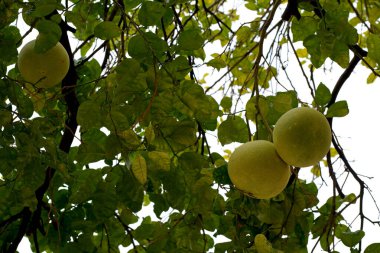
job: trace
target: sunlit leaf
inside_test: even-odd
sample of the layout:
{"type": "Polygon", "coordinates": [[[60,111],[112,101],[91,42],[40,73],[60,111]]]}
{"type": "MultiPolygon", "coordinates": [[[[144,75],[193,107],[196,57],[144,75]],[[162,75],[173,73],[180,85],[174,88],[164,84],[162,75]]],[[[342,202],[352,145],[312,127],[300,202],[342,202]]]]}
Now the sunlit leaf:
{"type": "Polygon", "coordinates": [[[380,36],[375,34],[369,34],[368,38],[367,38],[368,56],[369,57],[376,61],[376,63],[380,64],[380,52],[379,48],[380,42],[380,36]]]}
{"type": "Polygon", "coordinates": [[[147,179],[147,166],[145,158],[142,155],[138,154],[137,156],[133,158],[132,165],[131,164],[132,171],[137,180],[143,185],[146,183],[147,179]]]}
{"type": "Polygon", "coordinates": [[[317,88],[315,94],[315,101],[318,105],[323,106],[327,104],[330,101],[331,97],[331,93],[329,89],[322,83],[320,83],[317,88]]]}
{"type": "Polygon", "coordinates": [[[346,116],[349,112],[347,101],[339,101],[337,102],[336,102],[329,107],[327,112],[326,117],[342,117],[346,116]]]}

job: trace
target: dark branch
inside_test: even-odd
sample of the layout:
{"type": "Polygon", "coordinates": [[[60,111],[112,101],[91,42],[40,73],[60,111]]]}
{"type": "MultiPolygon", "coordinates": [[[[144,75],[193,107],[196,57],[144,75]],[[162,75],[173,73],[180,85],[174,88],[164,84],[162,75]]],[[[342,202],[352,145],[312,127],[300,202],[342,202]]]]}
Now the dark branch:
{"type": "Polygon", "coordinates": [[[363,57],[367,56],[367,52],[359,47],[360,46],[354,45],[356,46],[351,46],[350,48],[354,53],[355,54],[349,65],[342,74],[339,78],[333,89],[331,98],[329,103],[327,107],[329,107],[336,102],[337,97],[341,89],[346,81],[350,76],[353,71],[357,65],[363,57]]]}
{"type": "Polygon", "coordinates": [[[298,9],[298,4],[297,0],[288,0],[288,3],[286,8],[281,17],[283,21],[289,21],[292,16],[294,16],[299,20],[301,17],[301,15],[298,9]]]}
{"type": "MultiPolygon", "coordinates": [[[[75,92],[75,87],[78,78],[75,70],[73,58],[73,53],[72,53],[67,32],[73,30],[61,19],[60,26],[62,31],[62,35],[60,41],[68,53],[70,60],[70,67],[68,73],[62,81],[62,92],[64,96],[67,107],[67,112],[66,127],[60,142],[59,147],[63,152],[68,153],[72,144],[78,124],[77,123],[76,118],[79,105],[75,92]]],[[[28,207],[26,207],[18,214],[1,223],[1,225],[6,225],[21,218],[21,222],[16,236],[11,243],[6,252],[11,253],[16,252],[18,246],[25,234],[33,234],[35,241],[37,237],[37,228],[43,235],[45,233],[41,219],[41,213],[44,205],[43,198],[48,189],[56,170],[54,168],[48,167],[45,172],[45,178],[42,184],[35,192],[37,203],[36,210],[32,213],[28,207]]],[[[53,14],[57,14],[56,10],[53,14]]]]}

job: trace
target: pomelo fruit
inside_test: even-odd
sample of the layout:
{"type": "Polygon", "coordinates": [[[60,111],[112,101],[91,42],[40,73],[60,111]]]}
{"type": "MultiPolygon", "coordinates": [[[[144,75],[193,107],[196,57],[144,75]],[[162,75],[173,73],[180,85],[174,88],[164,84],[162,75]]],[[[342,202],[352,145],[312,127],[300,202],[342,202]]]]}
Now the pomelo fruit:
{"type": "Polygon", "coordinates": [[[273,143],[280,157],[288,164],[297,167],[305,167],[314,165],[320,161],[325,156],[329,150],[331,143],[332,136],[330,126],[325,116],[316,110],[306,107],[298,107],[290,110],[281,116],[275,125],[273,133],[273,143]]]}
{"type": "Polygon", "coordinates": [[[273,143],[263,140],[258,140],[241,144],[231,155],[228,164],[228,173],[231,180],[235,187],[246,194],[259,199],[268,199],[274,197],[283,191],[287,184],[290,176],[290,168],[278,155],[274,147],[273,143]]]}
{"type": "Polygon", "coordinates": [[[21,50],[19,54],[18,61],[18,67],[22,76],[26,81],[34,84],[40,88],[49,88],[54,86],[61,82],[67,73],[69,69],[69,63],[70,65],[69,57],[64,47],[59,42],[51,48],[46,52],[42,53],[38,53],[34,50],[35,40],[32,40],[25,45],[21,50]]]}

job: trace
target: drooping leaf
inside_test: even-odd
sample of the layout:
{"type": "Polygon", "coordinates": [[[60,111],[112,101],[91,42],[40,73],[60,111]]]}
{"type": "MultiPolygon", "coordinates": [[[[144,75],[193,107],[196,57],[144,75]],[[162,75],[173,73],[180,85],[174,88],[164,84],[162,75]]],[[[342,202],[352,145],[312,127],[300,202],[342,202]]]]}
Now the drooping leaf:
{"type": "Polygon", "coordinates": [[[338,238],[342,240],[343,244],[347,246],[348,247],[353,247],[359,243],[364,236],[365,235],[364,231],[360,230],[359,230],[352,232],[350,230],[347,226],[340,224],[335,228],[335,234],[338,238]]]}
{"type": "Polygon", "coordinates": [[[131,38],[128,45],[128,52],[131,57],[140,60],[147,60],[152,61],[154,57],[161,58],[163,54],[167,48],[167,43],[155,34],[151,32],[148,32],[141,35],[137,35],[131,38]]]}
{"type": "Polygon", "coordinates": [[[113,22],[109,21],[104,21],[95,26],[94,31],[94,35],[99,38],[104,40],[108,40],[116,37],[119,36],[120,32],[120,28],[113,22]]]}
{"type": "Polygon", "coordinates": [[[224,96],[226,97],[223,97],[220,103],[220,104],[224,110],[225,111],[229,111],[232,106],[232,99],[230,97],[224,96]]]}
{"type": "Polygon", "coordinates": [[[196,50],[201,48],[204,42],[204,40],[200,34],[200,32],[199,31],[195,29],[190,29],[192,30],[186,30],[180,33],[178,40],[178,45],[181,50],[191,51],[192,50],[196,50]]]}
{"type": "Polygon", "coordinates": [[[78,123],[83,129],[84,130],[101,126],[101,122],[103,117],[102,115],[100,106],[95,102],[97,101],[87,100],[80,105],[78,112],[77,119],[78,123]]]}
{"type": "Polygon", "coordinates": [[[143,185],[146,183],[147,179],[147,166],[145,158],[142,155],[138,154],[135,158],[134,156],[132,163],[131,168],[134,175],[139,182],[139,183],[143,185]]]}
{"type": "Polygon", "coordinates": [[[0,30],[0,53],[1,57],[0,59],[0,63],[9,64],[15,63],[17,58],[18,53],[17,52],[17,43],[21,38],[20,32],[18,28],[14,26],[9,26],[0,30]]]}
{"type": "Polygon", "coordinates": [[[218,138],[222,145],[225,145],[234,142],[238,142],[243,143],[248,141],[248,131],[247,126],[245,122],[241,117],[237,116],[229,116],[226,120],[222,122],[218,128],[218,138]]]}
{"type": "Polygon", "coordinates": [[[166,10],[162,3],[161,2],[147,1],[146,1],[142,3],[142,4],[138,14],[139,21],[140,21],[142,25],[147,26],[158,25],[160,24],[160,20],[163,16],[166,10]]]}
{"type": "Polygon", "coordinates": [[[58,43],[60,39],[62,33],[61,29],[57,23],[49,20],[42,20],[37,22],[36,28],[39,32],[39,34],[36,40],[35,47],[36,52],[41,53],[43,53],[47,51],[58,43]]]}
{"type": "Polygon", "coordinates": [[[99,170],[78,170],[80,171],[76,171],[73,175],[73,180],[74,180],[69,189],[70,193],[69,202],[78,204],[83,202],[89,199],[96,190],[97,185],[98,183],[101,179],[101,174],[99,170]]]}

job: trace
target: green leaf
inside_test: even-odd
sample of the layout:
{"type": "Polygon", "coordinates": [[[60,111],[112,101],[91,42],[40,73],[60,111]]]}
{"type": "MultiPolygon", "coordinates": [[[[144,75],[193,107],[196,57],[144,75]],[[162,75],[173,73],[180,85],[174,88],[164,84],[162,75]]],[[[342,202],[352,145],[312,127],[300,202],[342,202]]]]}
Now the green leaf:
{"type": "Polygon", "coordinates": [[[179,37],[178,38],[178,45],[179,49],[187,51],[190,51],[199,49],[203,46],[204,40],[199,31],[200,30],[193,29],[189,29],[191,30],[186,30],[180,33],[179,37]]]}
{"type": "Polygon", "coordinates": [[[323,106],[327,105],[331,98],[331,93],[329,89],[322,83],[320,83],[317,88],[315,94],[315,101],[319,106],[323,106]]]}
{"type": "Polygon", "coordinates": [[[18,3],[13,1],[11,1],[7,0],[9,1],[4,1],[0,2],[0,30],[5,27],[12,23],[14,21],[15,21],[19,14],[18,9],[18,3]]]}
{"type": "Polygon", "coordinates": [[[132,211],[137,213],[141,208],[143,203],[144,195],[144,190],[143,185],[140,184],[130,170],[128,170],[124,167],[120,166],[116,166],[113,170],[120,175],[119,179],[116,185],[116,193],[120,201],[132,211]]]}
{"type": "Polygon", "coordinates": [[[342,117],[346,116],[349,112],[349,110],[348,106],[347,101],[339,101],[337,102],[336,102],[329,107],[327,112],[326,117],[342,117]]]}
{"type": "Polygon", "coordinates": [[[213,175],[214,179],[217,184],[223,184],[221,185],[228,184],[233,185],[228,174],[228,167],[227,165],[223,165],[223,166],[217,168],[213,171],[213,175]]]}
{"type": "Polygon", "coordinates": [[[228,65],[226,63],[222,58],[218,57],[216,58],[215,58],[211,60],[206,63],[207,65],[215,68],[219,70],[222,68],[224,68],[228,65]]]}
{"type": "Polygon", "coordinates": [[[371,84],[374,83],[377,78],[377,75],[376,75],[372,72],[368,75],[367,80],[367,84],[371,84]]]}
{"type": "Polygon", "coordinates": [[[35,51],[39,53],[43,53],[47,51],[58,43],[60,39],[62,32],[60,26],[56,23],[52,21],[48,20],[42,20],[37,22],[36,27],[36,28],[39,32],[39,34],[36,40],[35,47],[35,51]]]}
{"type": "Polygon", "coordinates": [[[9,26],[0,30],[0,63],[2,63],[7,64],[5,65],[11,64],[16,62],[18,53],[17,48],[17,44],[21,39],[21,37],[20,32],[18,28],[14,26],[9,26]]]}
{"type": "Polygon", "coordinates": [[[89,169],[87,170],[80,170],[73,173],[73,182],[70,183],[70,187],[69,189],[70,193],[69,202],[78,204],[88,200],[96,190],[97,188],[98,182],[100,182],[101,178],[101,171],[99,170],[93,170],[89,169]]]}
{"type": "Polygon", "coordinates": [[[166,10],[162,3],[161,2],[147,1],[146,1],[142,3],[142,4],[138,14],[138,18],[141,24],[145,26],[147,26],[160,25],[160,21],[164,14],[165,14],[166,10]]]}
{"type": "Polygon", "coordinates": [[[132,162],[131,169],[135,177],[139,182],[140,184],[144,185],[147,181],[147,166],[145,158],[140,154],[137,155],[137,156],[133,158],[132,162]]]}
{"type": "Polygon", "coordinates": [[[154,141],[155,137],[154,128],[152,124],[150,123],[145,129],[145,137],[148,143],[152,143],[154,141]]]}
{"type": "Polygon", "coordinates": [[[149,152],[148,153],[149,162],[148,164],[148,168],[152,170],[156,170],[169,171],[170,169],[171,160],[170,159],[169,153],[160,151],[151,151],[149,152]]]}
{"type": "Polygon", "coordinates": [[[216,121],[219,114],[219,106],[213,97],[205,95],[203,88],[199,85],[190,80],[182,82],[178,91],[181,103],[185,104],[185,107],[176,104],[177,108],[181,110],[184,113],[191,117],[195,117],[202,125],[205,129],[212,130],[216,129],[216,121]]]}
{"type": "Polygon", "coordinates": [[[76,159],[79,163],[83,164],[87,164],[99,161],[103,159],[108,159],[113,158],[114,154],[109,153],[110,150],[105,147],[107,147],[106,143],[108,138],[103,132],[96,128],[90,128],[92,129],[85,131],[87,132],[82,133],[82,141],[80,146],[76,155],[76,159]]]}
{"type": "Polygon", "coordinates": [[[33,103],[28,96],[25,95],[22,89],[18,85],[14,83],[9,88],[9,95],[8,93],[9,98],[12,103],[13,104],[17,106],[17,110],[19,114],[19,116],[23,117],[28,118],[32,116],[34,111],[34,107],[33,103]]]}
{"type": "Polygon", "coordinates": [[[218,128],[218,138],[222,145],[225,145],[230,143],[237,142],[243,143],[248,141],[248,131],[247,126],[245,122],[241,117],[237,116],[229,116],[226,120],[222,122],[218,128]]]}
{"type": "Polygon", "coordinates": [[[77,119],[78,124],[80,125],[83,130],[86,130],[92,128],[99,127],[101,126],[102,118],[105,116],[102,116],[100,106],[95,102],[97,101],[87,100],[80,105],[78,110],[77,119]]]}
{"type": "Polygon", "coordinates": [[[310,59],[313,65],[317,68],[319,68],[325,61],[327,57],[326,55],[322,54],[321,49],[321,39],[319,36],[315,35],[312,35],[305,38],[303,43],[310,55],[310,59]]]}
{"type": "Polygon", "coordinates": [[[261,221],[267,224],[280,224],[283,222],[284,216],[283,208],[279,203],[270,201],[271,200],[260,200],[257,206],[257,218],[261,221]]]}
{"type": "Polygon", "coordinates": [[[60,3],[55,0],[45,0],[41,1],[36,1],[32,3],[36,4],[33,6],[35,7],[33,10],[32,15],[36,17],[44,17],[50,14],[55,10],[61,10],[63,7],[60,3]]]}
{"type": "Polygon", "coordinates": [[[104,21],[95,26],[94,31],[94,35],[99,38],[103,40],[107,40],[120,36],[120,28],[114,22],[108,21],[104,21]]]}
{"type": "Polygon", "coordinates": [[[222,107],[224,111],[229,111],[231,109],[232,105],[232,101],[231,97],[230,97],[224,96],[226,97],[223,97],[220,103],[220,104],[222,107]]]}
{"type": "Polygon", "coordinates": [[[97,219],[101,220],[105,220],[113,216],[114,216],[116,207],[117,207],[117,200],[118,200],[114,187],[110,185],[103,182],[98,184],[97,189],[94,193],[91,198],[93,202],[94,210],[94,214],[97,219]]]}
{"type": "Polygon", "coordinates": [[[12,122],[12,113],[8,110],[4,109],[0,109],[0,126],[4,126],[12,122]]]}
{"type": "Polygon", "coordinates": [[[304,40],[311,35],[315,34],[317,30],[318,26],[318,20],[315,18],[311,16],[305,16],[299,20],[295,19],[292,20],[291,24],[291,28],[294,42],[298,41],[302,41],[304,40]]]}
{"type": "Polygon", "coordinates": [[[376,253],[380,252],[380,243],[373,243],[368,246],[367,247],[364,251],[364,253],[376,253]]]}
{"type": "Polygon", "coordinates": [[[360,230],[354,231],[356,232],[351,232],[349,228],[347,226],[340,224],[336,227],[335,232],[335,234],[338,238],[342,240],[343,244],[347,246],[348,247],[353,247],[359,243],[361,241],[365,234],[364,231],[360,230]]]}
{"type": "Polygon", "coordinates": [[[370,33],[368,36],[367,40],[368,56],[369,57],[373,59],[377,64],[380,64],[380,35],[370,33]]]}
{"type": "Polygon", "coordinates": [[[152,60],[154,56],[160,58],[163,54],[167,48],[166,42],[164,41],[155,34],[151,32],[148,32],[141,35],[140,34],[133,37],[129,40],[128,47],[128,52],[131,57],[140,60],[152,60]]]}

